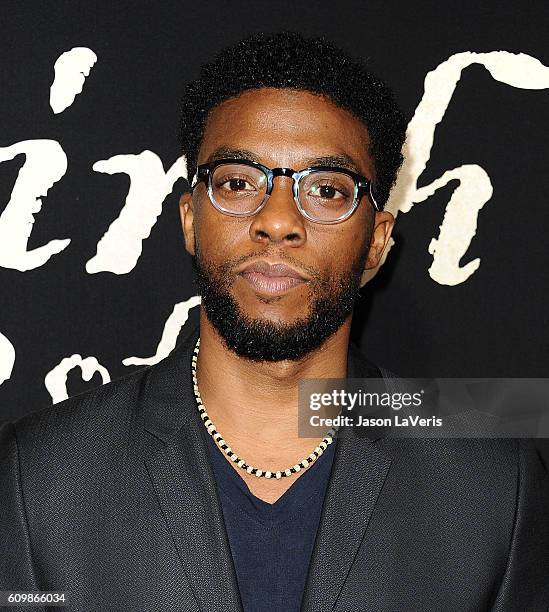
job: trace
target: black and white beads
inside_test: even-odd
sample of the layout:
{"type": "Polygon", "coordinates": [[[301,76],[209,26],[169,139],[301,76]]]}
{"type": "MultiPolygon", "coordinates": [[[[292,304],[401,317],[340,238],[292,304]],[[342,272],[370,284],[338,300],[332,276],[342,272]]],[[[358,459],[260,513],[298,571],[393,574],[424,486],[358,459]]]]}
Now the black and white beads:
{"type": "Polygon", "coordinates": [[[291,467],[284,470],[273,471],[260,469],[250,465],[238,456],[231,448],[216,429],[214,424],[209,417],[202,402],[198,386],[196,371],[196,365],[199,352],[200,342],[200,338],[198,338],[194,351],[192,359],[192,372],[194,392],[199,412],[202,419],[207,430],[214,440],[217,445],[237,466],[258,477],[273,478],[278,478],[287,477],[311,466],[323,453],[329,444],[333,443],[333,437],[336,430],[332,427],[324,438],[308,457],[291,467]]]}

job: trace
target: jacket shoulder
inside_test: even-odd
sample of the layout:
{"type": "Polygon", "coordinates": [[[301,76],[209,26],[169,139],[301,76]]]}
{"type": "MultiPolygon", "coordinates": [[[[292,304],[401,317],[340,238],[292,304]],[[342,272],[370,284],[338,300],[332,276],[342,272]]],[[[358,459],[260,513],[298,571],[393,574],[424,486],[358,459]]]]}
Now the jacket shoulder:
{"type": "Polygon", "coordinates": [[[59,432],[63,430],[72,431],[81,430],[100,421],[115,419],[125,413],[131,411],[136,404],[140,391],[146,380],[148,373],[153,366],[146,366],[122,377],[105,384],[72,396],[55,404],[38,409],[21,417],[13,423],[15,429],[19,436],[32,435],[42,436],[51,430],[59,432]]]}
{"type": "Polygon", "coordinates": [[[162,366],[162,361],[154,365],[144,367],[103,385],[72,396],[65,400],[27,414],[9,425],[16,445],[22,470],[28,474],[41,474],[46,478],[50,468],[61,467],[65,461],[82,466],[94,461],[98,465],[111,465],[113,460],[117,462],[134,444],[137,426],[141,421],[140,399],[147,385],[151,372],[162,366]]]}

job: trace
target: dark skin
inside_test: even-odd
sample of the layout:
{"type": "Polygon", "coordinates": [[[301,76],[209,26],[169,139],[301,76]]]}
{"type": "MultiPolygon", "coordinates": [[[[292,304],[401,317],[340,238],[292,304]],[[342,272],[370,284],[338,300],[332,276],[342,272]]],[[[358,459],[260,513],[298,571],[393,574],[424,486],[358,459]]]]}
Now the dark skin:
{"type": "MultiPolygon", "coordinates": [[[[250,464],[265,470],[283,470],[309,455],[322,438],[298,438],[298,381],[302,378],[345,378],[347,369],[347,353],[352,316],[316,350],[295,361],[257,362],[242,358],[228,349],[201,309],[200,322],[201,347],[197,367],[197,376],[202,398],[211,419],[237,454],[250,464]]],[[[218,264],[244,256],[251,261],[264,258],[271,263],[285,262],[313,278],[344,274],[366,243],[369,247],[365,270],[377,266],[391,234],[395,219],[388,211],[376,212],[365,196],[351,218],[334,225],[315,224],[300,215],[293,198],[291,178],[276,177],[272,194],[264,208],[255,217],[237,218],[219,213],[210,203],[204,184],[199,184],[192,194],[184,194],[179,202],[186,249],[193,256],[198,241],[204,261],[218,264]]],[[[299,171],[321,158],[338,157],[352,169],[369,178],[375,178],[373,161],[368,152],[368,131],[362,122],[325,98],[311,93],[276,89],[256,89],[222,103],[210,113],[197,163],[205,163],[219,156],[223,149],[248,152],[267,167],[289,167],[299,171]]],[[[282,295],[266,296],[258,293],[235,272],[231,291],[244,313],[253,318],[288,323],[307,316],[311,300],[310,283],[304,283],[290,289],[282,295]]],[[[280,479],[259,478],[235,467],[254,495],[273,504],[305,471],[280,479]]]]}

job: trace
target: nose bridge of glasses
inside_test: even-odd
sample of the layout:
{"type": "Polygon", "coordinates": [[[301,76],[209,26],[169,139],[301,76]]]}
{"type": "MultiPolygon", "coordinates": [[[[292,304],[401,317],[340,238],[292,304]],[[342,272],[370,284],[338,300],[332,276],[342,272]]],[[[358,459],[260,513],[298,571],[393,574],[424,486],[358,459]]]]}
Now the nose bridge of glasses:
{"type": "Polygon", "coordinates": [[[274,180],[278,177],[287,178],[291,180],[289,182],[283,180],[279,182],[283,185],[286,182],[291,187],[294,198],[297,192],[296,189],[296,185],[297,181],[293,179],[295,179],[298,173],[294,170],[290,168],[285,168],[282,167],[278,168],[273,168],[271,171],[271,178],[268,191],[270,196],[274,187],[274,180]]]}
{"type": "Polygon", "coordinates": [[[293,169],[280,167],[278,168],[273,168],[272,170],[272,174],[273,178],[278,177],[276,176],[281,176],[293,178],[293,177],[296,173],[293,169]]]}

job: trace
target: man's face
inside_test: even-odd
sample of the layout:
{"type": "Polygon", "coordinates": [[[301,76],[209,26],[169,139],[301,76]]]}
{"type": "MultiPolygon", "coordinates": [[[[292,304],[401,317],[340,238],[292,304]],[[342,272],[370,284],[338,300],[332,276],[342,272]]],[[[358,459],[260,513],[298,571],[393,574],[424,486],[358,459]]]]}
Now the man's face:
{"type": "MultiPolygon", "coordinates": [[[[216,210],[209,200],[205,184],[199,182],[191,198],[188,193],[181,198],[181,212],[187,250],[193,255],[204,309],[209,320],[224,339],[230,349],[250,359],[274,361],[299,358],[318,347],[350,318],[364,268],[375,267],[392,229],[393,217],[386,212],[376,214],[366,196],[355,211],[346,221],[332,225],[323,225],[308,220],[301,215],[293,198],[291,177],[275,177],[273,192],[264,207],[253,217],[231,217],[216,210]],[[247,272],[244,268],[257,261],[290,266],[302,279],[290,281],[247,272]]],[[[369,178],[374,179],[374,164],[368,153],[368,133],[362,122],[326,99],[311,93],[280,89],[260,89],[247,92],[216,107],[209,116],[197,163],[205,163],[221,157],[247,157],[270,168],[285,167],[297,170],[316,165],[326,165],[328,158],[369,178]]]]}

